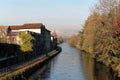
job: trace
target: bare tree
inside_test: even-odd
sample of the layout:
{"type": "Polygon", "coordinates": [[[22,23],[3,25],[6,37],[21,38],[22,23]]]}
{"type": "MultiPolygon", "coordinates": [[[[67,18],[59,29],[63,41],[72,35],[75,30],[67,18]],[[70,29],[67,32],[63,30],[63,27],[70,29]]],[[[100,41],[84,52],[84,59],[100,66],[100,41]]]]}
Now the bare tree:
{"type": "Polygon", "coordinates": [[[98,12],[99,10],[99,13],[103,14],[101,13],[107,13],[105,12],[109,13],[112,9],[113,11],[117,5],[118,7],[119,1],[120,0],[98,0],[99,2],[99,4],[95,5],[95,8],[98,12]]]}

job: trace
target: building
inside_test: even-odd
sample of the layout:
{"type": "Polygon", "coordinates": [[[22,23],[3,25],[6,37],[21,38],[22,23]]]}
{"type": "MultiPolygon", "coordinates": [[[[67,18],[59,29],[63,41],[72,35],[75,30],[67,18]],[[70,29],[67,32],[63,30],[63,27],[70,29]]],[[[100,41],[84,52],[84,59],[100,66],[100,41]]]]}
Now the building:
{"type": "Polygon", "coordinates": [[[57,46],[57,35],[55,31],[51,34],[51,36],[52,46],[54,50],[57,46]]]}
{"type": "Polygon", "coordinates": [[[8,26],[0,26],[0,38],[2,38],[6,36],[7,36],[7,32],[8,26]]]}
{"type": "Polygon", "coordinates": [[[10,39],[11,41],[12,39],[12,43],[20,44],[17,42],[19,41],[19,37],[17,35],[21,32],[29,32],[39,34],[41,34],[41,27],[43,27],[43,24],[41,23],[30,23],[32,24],[27,24],[19,25],[9,26],[8,30],[9,29],[8,35],[10,39]]]}
{"type": "MultiPolygon", "coordinates": [[[[50,52],[53,48],[53,43],[51,42],[53,42],[56,40],[54,39],[54,41],[51,40],[51,35],[51,31],[48,30],[44,27],[46,26],[41,23],[27,23],[29,24],[18,25],[6,26],[2,27],[1,25],[0,30],[0,36],[1,38],[5,36],[7,36],[9,40],[9,43],[16,44],[20,44],[20,38],[18,36],[19,33],[24,32],[25,32],[32,35],[35,39],[33,42],[32,40],[33,46],[34,44],[33,49],[34,53],[36,53],[36,55],[40,53],[46,53],[50,52]]],[[[52,37],[54,38],[53,36],[52,37]]]]}
{"type": "Polygon", "coordinates": [[[40,34],[41,32],[41,27],[45,26],[41,23],[28,23],[30,24],[26,24],[14,26],[9,26],[13,33],[14,32],[18,32],[27,31],[34,32],[40,34]]]}
{"type": "Polygon", "coordinates": [[[41,27],[41,38],[42,42],[41,40],[43,48],[45,52],[43,53],[47,53],[50,52],[52,48],[51,43],[51,31],[47,30],[45,27],[45,25],[42,29],[41,27]]]}
{"type": "Polygon", "coordinates": [[[0,41],[1,43],[5,43],[8,42],[8,37],[7,36],[8,30],[8,26],[0,26],[0,41]]]}

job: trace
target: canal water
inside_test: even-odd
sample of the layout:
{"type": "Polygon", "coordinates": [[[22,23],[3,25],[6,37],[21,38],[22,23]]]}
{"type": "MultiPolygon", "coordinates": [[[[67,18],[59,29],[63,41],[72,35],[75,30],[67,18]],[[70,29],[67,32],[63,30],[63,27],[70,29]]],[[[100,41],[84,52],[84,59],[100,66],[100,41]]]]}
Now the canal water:
{"type": "Polygon", "coordinates": [[[29,80],[114,80],[114,79],[111,74],[109,68],[106,67],[100,64],[95,62],[90,56],[84,53],[82,53],[77,49],[68,45],[67,43],[64,43],[60,45],[62,48],[62,52],[59,54],[49,62],[43,67],[40,69],[29,78],[29,80]]]}

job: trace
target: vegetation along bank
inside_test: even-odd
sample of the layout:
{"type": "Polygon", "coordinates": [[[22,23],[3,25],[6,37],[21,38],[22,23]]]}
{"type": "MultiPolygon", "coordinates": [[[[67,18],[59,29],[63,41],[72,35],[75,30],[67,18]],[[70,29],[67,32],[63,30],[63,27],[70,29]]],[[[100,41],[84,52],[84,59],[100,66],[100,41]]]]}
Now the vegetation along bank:
{"type": "Polygon", "coordinates": [[[66,41],[69,43],[73,46],[74,46],[92,55],[97,61],[102,63],[111,68],[114,72],[114,76],[120,78],[120,3],[118,1],[120,0],[98,0],[98,2],[93,8],[92,6],[91,12],[89,16],[85,22],[84,26],[83,24],[83,28],[80,32],[79,30],[79,34],[75,35],[74,35],[68,40],[66,41]]]}

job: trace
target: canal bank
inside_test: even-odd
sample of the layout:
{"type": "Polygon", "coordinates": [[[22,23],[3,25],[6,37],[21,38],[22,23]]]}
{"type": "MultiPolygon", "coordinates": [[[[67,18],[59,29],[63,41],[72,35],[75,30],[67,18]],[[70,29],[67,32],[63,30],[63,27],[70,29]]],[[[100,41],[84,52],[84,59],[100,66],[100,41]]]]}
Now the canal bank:
{"type": "Polygon", "coordinates": [[[38,69],[40,68],[47,62],[59,53],[60,53],[62,49],[60,48],[62,47],[58,47],[57,49],[52,51],[49,53],[47,54],[49,55],[45,55],[41,57],[38,59],[32,61],[27,64],[23,65],[25,66],[20,66],[19,68],[13,69],[13,67],[10,71],[6,72],[6,71],[0,74],[0,80],[22,80],[26,79],[38,69]]]}
{"type": "Polygon", "coordinates": [[[62,48],[62,52],[51,60],[46,65],[41,68],[30,77],[29,80],[115,80],[111,73],[111,70],[107,67],[101,64],[97,63],[94,59],[90,57],[91,56],[83,53],[81,53],[81,51],[75,48],[70,46],[66,43],[64,43],[60,45],[62,48]]]}

